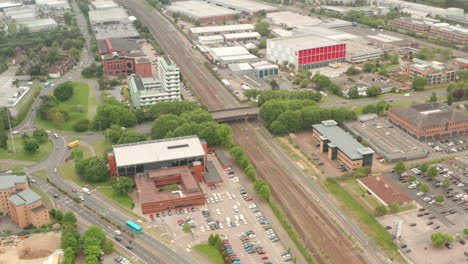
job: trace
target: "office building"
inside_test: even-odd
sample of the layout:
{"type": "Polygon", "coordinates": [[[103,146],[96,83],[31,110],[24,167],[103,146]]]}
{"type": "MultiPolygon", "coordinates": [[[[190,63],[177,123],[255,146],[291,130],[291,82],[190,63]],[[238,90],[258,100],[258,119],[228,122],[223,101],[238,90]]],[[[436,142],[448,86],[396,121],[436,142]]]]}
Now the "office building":
{"type": "Polygon", "coordinates": [[[362,167],[372,167],[373,156],[374,152],[371,148],[365,147],[358,142],[349,134],[339,127],[337,123],[333,120],[322,121],[321,124],[312,125],[313,131],[312,137],[320,144],[320,151],[323,153],[328,153],[327,157],[331,160],[336,160],[350,170],[353,170],[362,167]]]}
{"type": "Polygon", "coordinates": [[[462,45],[460,46],[468,45],[468,28],[466,28],[458,26],[451,25],[447,23],[436,23],[438,24],[433,24],[433,25],[430,30],[430,36],[431,38],[440,39],[451,42],[456,45],[462,45]]]}
{"type": "Polygon", "coordinates": [[[439,102],[428,103],[406,106],[400,106],[391,108],[388,112],[388,117],[391,122],[413,137],[421,141],[428,140],[439,140],[443,138],[454,137],[468,134],[468,115],[439,102]]]}
{"type": "Polygon", "coordinates": [[[405,69],[407,74],[412,78],[417,76],[421,76],[427,78],[429,86],[430,85],[438,84],[455,81],[457,68],[453,65],[451,65],[435,61],[430,62],[418,59],[413,59],[413,64],[408,65],[405,69]]]}
{"type": "Polygon", "coordinates": [[[396,27],[407,31],[412,31],[421,34],[425,33],[429,33],[431,26],[432,23],[428,22],[423,19],[422,19],[400,18],[399,19],[395,19],[391,21],[391,24],[396,27]]]}

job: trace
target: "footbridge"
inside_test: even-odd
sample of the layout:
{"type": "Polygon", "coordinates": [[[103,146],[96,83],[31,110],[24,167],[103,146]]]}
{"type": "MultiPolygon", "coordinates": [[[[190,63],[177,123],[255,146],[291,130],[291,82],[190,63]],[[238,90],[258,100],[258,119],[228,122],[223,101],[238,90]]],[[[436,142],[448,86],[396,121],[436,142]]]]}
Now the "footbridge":
{"type": "Polygon", "coordinates": [[[220,110],[216,110],[210,111],[215,121],[219,123],[227,122],[231,122],[257,119],[259,115],[259,108],[249,107],[239,107],[237,108],[226,109],[220,110]]]}

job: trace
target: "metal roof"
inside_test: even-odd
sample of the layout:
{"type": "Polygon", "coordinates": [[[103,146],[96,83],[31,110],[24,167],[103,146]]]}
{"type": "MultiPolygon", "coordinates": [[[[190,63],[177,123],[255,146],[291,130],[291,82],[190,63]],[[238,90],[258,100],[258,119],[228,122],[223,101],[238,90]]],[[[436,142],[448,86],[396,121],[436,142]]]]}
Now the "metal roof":
{"type": "Polygon", "coordinates": [[[258,39],[262,36],[257,32],[242,32],[238,33],[224,34],[224,37],[227,39],[231,39],[248,38],[258,38],[258,39]]]}
{"type": "Polygon", "coordinates": [[[219,32],[224,33],[222,32],[237,31],[251,31],[255,28],[253,24],[238,24],[236,25],[232,25],[216,26],[198,27],[194,27],[189,29],[193,34],[214,33],[219,32]]]}
{"type": "Polygon", "coordinates": [[[254,13],[262,10],[269,11],[277,10],[277,8],[269,5],[263,4],[259,2],[246,0],[206,0],[214,5],[218,5],[227,7],[240,10],[247,11],[250,13],[254,13]]]}
{"type": "Polygon", "coordinates": [[[27,178],[26,176],[8,175],[4,175],[0,176],[0,190],[4,190],[13,188],[15,185],[16,184],[23,184],[26,182],[27,178]]]}
{"type": "Polygon", "coordinates": [[[176,2],[172,2],[170,6],[166,6],[167,10],[173,13],[180,13],[185,15],[189,17],[198,19],[201,18],[214,17],[221,16],[234,15],[240,13],[237,11],[228,9],[218,6],[209,4],[205,2],[201,1],[178,1],[176,2]]]}
{"type": "Polygon", "coordinates": [[[217,182],[221,182],[223,181],[213,162],[209,160],[205,162],[205,165],[207,169],[208,170],[203,173],[203,176],[206,182],[209,183],[217,182]]]}
{"type": "Polygon", "coordinates": [[[337,41],[331,39],[326,37],[322,37],[315,35],[307,34],[309,35],[301,35],[286,37],[270,39],[266,40],[272,45],[279,45],[290,49],[295,51],[313,48],[329,46],[341,44],[341,42],[337,41]]]}
{"type": "Polygon", "coordinates": [[[200,140],[197,136],[189,136],[187,137],[182,137],[158,140],[141,142],[137,143],[118,145],[113,146],[115,157],[117,167],[160,162],[187,158],[205,156],[205,151],[200,140]]]}
{"type": "Polygon", "coordinates": [[[9,199],[15,206],[19,206],[27,204],[31,204],[38,201],[42,199],[40,195],[30,189],[26,189],[18,193],[12,195],[9,199]]]}
{"type": "Polygon", "coordinates": [[[95,1],[90,3],[95,9],[106,9],[110,8],[119,7],[115,2],[111,1],[95,1]]]}
{"type": "Polygon", "coordinates": [[[334,120],[328,120],[321,123],[323,124],[318,124],[311,126],[316,130],[323,136],[329,140],[336,145],[341,152],[342,152],[352,160],[357,160],[362,158],[364,154],[369,154],[375,152],[369,148],[365,147],[355,140],[351,135],[347,133],[335,123],[329,122],[334,120]]]}
{"type": "Polygon", "coordinates": [[[99,10],[95,10],[89,11],[89,19],[91,24],[108,22],[113,21],[117,21],[128,20],[128,14],[126,10],[122,8],[118,7],[119,8],[114,8],[99,10]]]}

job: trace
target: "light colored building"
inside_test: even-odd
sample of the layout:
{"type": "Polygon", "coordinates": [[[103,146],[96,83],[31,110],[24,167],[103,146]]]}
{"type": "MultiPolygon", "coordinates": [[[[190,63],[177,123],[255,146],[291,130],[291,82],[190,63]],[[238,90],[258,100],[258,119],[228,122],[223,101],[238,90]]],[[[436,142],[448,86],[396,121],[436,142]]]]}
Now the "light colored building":
{"type": "Polygon", "coordinates": [[[30,31],[35,32],[50,30],[52,30],[58,28],[58,25],[56,21],[50,18],[44,18],[46,19],[41,19],[22,21],[18,23],[21,25],[27,27],[30,31]]]}
{"type": "Polygon", "coordinates": [[[269,13],[265,16],[274,24],[279,25],[285,28],[296,27],[315,26],[321,24],[322,20],[314,18],[295,13],[288,11],[284,11],[280,12],[277,12],[269,13]]]}
{"type": "Polygon", "coordinates": [[[426,32],[429,33],[432,23],[426,21],[422,19],[401,18],[397,19],[391,20],[391,24],[396,27],[403,30],[412,31],[417,33],[422,34],[426,32]]]}
{"type": "Polygon", "coordinates": [[[2,2],[4,1],[0,2],[0,10],[5,10],[3,9],[14,7],[18,7],[24,5],[20,2],[8,1],[2,2]]]}
{"type": "Polygon", "coordinates": [[[229,64],[228,67],[232,75],[240,75],[251,74],[253,70],[252,66],[250,64],[246,63],[240,63],[236,64],[229,64]]]}
{"type": "Polygon", "coordinates": [[[95,2],[91,2],[90,5],[93,8],[91,9],[97,10],[110,9],[120,7],[113,1],[93,1],[95,2]]]}
{"type": "Polygon", "coordinates": [[[43,16],[51,18],[52,17],[58,17],[63,16],[64,12],[70,11],[71,8],[67,0],[36,0],[36,6],[38,10],[38,13],[42,14],[43,16]]]}
{"type": "Polygon", "coordinates": [[[123,8],[118,7],[120,8],[114,8],[99,10],[93,10],[89,11],[89,19],[90,23],[93,27],[96,25],[120,24],[127,24],[131,23],[127,11],[123,8]]]}
{"type": "Polygon", "coordinates": [[[430,103],[413,105],[409,106],[404,106],[392,107],[388,112],[388,117],[391,122],[400,128],[405,132],[417,139],[422,141],[427,140],[439,140],[443,138],[456,137],[468,134],[468,115],[439,102],[432,102],[430,103]]]}
{"type": "Polygon", "coordinates": [[[320,145],[320,151],[323,153],[328,153],[328,158],[331,160],[336,160],[350,170],[354,170],[361,167],[372,167],[373,156],[374,152],[371,148],[365,147],[358,142],[349,134],[339,127],[337,122],[333,120],[327,120],[312,126],[313,132],[312,136],[320,145]]]}
{"type": "Polygon", "coordinates": [[[369,193],[373,195],[377,201],[383,205],[388,207],[392,204],[396,204],[400,206],[411,205],[413,200],[403,191],[399,187],[395,185],[389,180],[384,177],[386,176],[377,176],[373,175],[358,180],[359,185],[365,189],[369,193]]]}
{"type": "Polygon", "coordinates": [[[457,68],[454,66],[435,61],[430,62],[414,58],[413,61],[414,63],[409,65],[406,69],[406,73],[410,75],[411,79],[417,76],[421,76],[427,78],[429,86],[430,85],[438,84],[455,81],[457,68]]]}
{"type": "Polygon", "coordinates": [[[267,40],[267,60],[280,64],[286,63],[294,65],[296,69],[302,68],[305,69],[310,69],[324,67],[333,62],[344,62],[346,55],[346,44],[326,37],[322,37],[310,34],[305,35],[298,35],[294,36],[270,39],[267,40]]]}
{"type": "Polygon", "coordinates": [[[50,222],[49,210],[45,207],[41,196],[29,189],[28,181],[26,176],[7,175],[9,176],[0,176],[0,212],[10,215],[12,220],[21,228],[24,228],[31,224],[37,227],[51,223],[50,222]]]}
{"type": "Polygon", "coordinates": [[[211,22],[215,22],[228,20],[232,20],[239,12],[234,10],[221,7],[220,6],[212,5],[202,1],[197,1],[192,0],[188,1],[182,1],[172,2],[171,5],[166,6],[167,11],[171,14],[179,14],[182,19],[186,17],[193,20],[198,21],[203,24],[211,22]]]}
{"type": "Polygon", "coordinates": [[[163,55],[158,58],[158,66],[159,78],[161,82],[161,87],[170,94],[172,94],[180,101],[180,76],[179,69],[172,59],[167,55],[163,55]]]}
{"type": "Polygon", "coordinates": [[[33,20],[37,17],[37,13],[35,8],[33,7],[35,6],[33,6],[27,5],[23,6],[7,8],[3,10],[7,20],[11,22],[12,21],[20,21],[33,20]]]}
{"type": "Polygon", "coordinates": [[[445,40],[453,43],[457,45],[468,45],[468,28],[466,28],[458,26],[451,25],[447,23],[436,23],[431,26],[430,33],[430,37],[433,38],[445,40]]]}
{"type": "Polygon", "coordinates": [[[277,11],[277,8],[272,6],[267,5],[259,2],[254,1],[242,0],[204,0],[207,2],[213,5],[220,6],[228,9],[235,10],[243,14],[249,15],[253,15],[253,16],[257,15],[259,11],[264,11],[268,13],[277,11]]]}
{"type": "Polygon", "coordinates": [[[110,38],[138,39],[140,37],[138,32],[135,27],[132,24],[128,23],[130,24],[112,24],[98,25],[94,25],[92,28],[94,33],[97,40],[102,40],[110,38]]]}
{"type": "Polygon", "coordinates": [[[251,65],[253,69],[252,74],[257,77],[259,78],[263,78],[269,76],[277,76],[279,73],[279,66],[266,61],[258,61],[260,62],[252,63],[251,65]]]}
{"type": "Polygon", "coordinates": [[[247,62],[254,62],[258,60],[258,57],[252,54],[245,48],[241,46],[235,46],[233,47],[226,47],[214,48],[210,48],[209,51],[214,61],[219,62],[223,66],[230,64],[242,63],[247,62]]]}
{"type": "Polygon", "coordinates": [[[212,36],[199,36],[198,38],[198,42],[203,45],[213,45],[220,44],[224,43],[224,39],[223,36],[218,35],[214,35],[212,36]]]}
{"type": "Polygon", "coordinates": [[[0,107],[7,107],[13,117],[16,117],[20,111],[31,98],[31,97],[35,95],[31,93],[31,88],[27,86],[16,87],[13,83],[15,78],[12,76],[4,76],[0,78],[0,107]]]}
{"type": "Polygon", "coordinates": [[[196,27],[190,28],[189,29],[190,34],[195,37],[204,36],[220,35],[236,33],[251,32],[254,30],[255,26],[252,24],[237,24],[235,25],[213,26],[200,27],[196,27]]]}
{"type": "Polygon", "coordinates": [[[243,32],[245,33],[240,33],[224,34],[223,36],[225,41],[228,42],[242,42],[249,41],[258,40],[262,37],[261,36],[258,32],[243,32]]]}

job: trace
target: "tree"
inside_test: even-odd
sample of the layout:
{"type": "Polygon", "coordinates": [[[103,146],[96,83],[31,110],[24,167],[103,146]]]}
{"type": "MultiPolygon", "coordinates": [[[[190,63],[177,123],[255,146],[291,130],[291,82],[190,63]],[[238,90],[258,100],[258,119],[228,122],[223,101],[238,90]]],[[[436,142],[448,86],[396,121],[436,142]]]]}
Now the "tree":
{"type": "Polygon", "coordinates": [[[450,187],[451,183],[451,182],[449,178],[445,178],[442,183],[442,185],[445,189],[446,188],[450,187]]]}
{"type": "Polygon", "coordinates": [[[390,213],[394,214],[399,212],[399,205],[396,203],[391,203],[389,207],[390,207],[390,213]]]}
{"type": "Polygon", "coordinates": [[[73,15],[69,12],[65,12],[64,15],[64,21],[66,25],[71,25],[72,23],[73,15]]]}
{"type": "Polygon", "coordinates": [[[437,167],[433,166],[429,167],[429,168],[426,175],[427,175],[428,178],[433,179],[437,177],[438,176],[438,172],[437,167]]]}
{"type": "Polygon", "coordinates": [[[416,91],[420,91],[424,90],[424,86],[427,85],[428,81],[425,77],[419,76],[415,76],[412,83],[412,88],[416,91]]]}
{"type": "Polygon", "coordinates": [[[78,248],[78,242],[75,236],[70,232],[66,232],[62,235],[61,240],[61,246],[64,248],[72,248],[75,253],[78,248]]]}
{"type": "Polygon", "coordinates": [[[400,174],[406,171],[407,170],[406,165],[402,162],[404,161],[400,161],[395,165],[394,169],[396,172],[400,174]]]}
{"type": "Polygon", "coordinates": [[[69,54],[74,58],[77,60],[80,58],[80,51],[76,48],[71,48],[69,54]]]}
{"type": "Polygon", "coordinates": [[[363,65],[363,71],[366,72],[375,72],[377,69],[377,65],[373,63],[369,62],[368,62],[363,65]]]}
{"type": "Polygon", "coordinates": [[[382,205],[380,205],[376,207],[375,210],[375,215],[378,216],[382,216],[386,214],[387,214],[387,210],[386,206],[382,205]]]}
{"type": "Polygon", "coordinates": [[[376,105],[373,104],[369,104],[363,107],[362,112],[363,114],[376,113],[377,111],[376,105]]]}
{"type": "Polygon", "coordinates": [[[437,100],[437,94],[434,92],[433,91],[430,97],[429,102],[436,102],[437,100]]]}
{"type": "Polygon", "coordinates": [[[410,182],[412,182],[416,181],[416,177],[414,175],[410,175],[408,178],[409,183],[410,182]]]}
{"type": "Polygon", "coordinates": [[[349,87],[348,93],[348,97],[351,98],[358,98],[359,96],[358,88],[356,87],[351,87],[350,89],[349,87]]]}
{"type": "Polygon", "coordinates": [[[84,159],[76,163],[75,167],[78,173],[84,177],[87,181],[94,182],[101,182],[106,180],[109,178],[109,174],[107,166],[107,162],[103,158],[95,156],[96,157],[91,157],[87,159],[84,159]]]}
{"type": "Polygon", "coordinates": [[[62,49],[65,50],[69,50],[74,44],[73,40],[69,39],[67,39],[63,41],[62,44],[62,49]]]}
{"type": "Polygon", "coordinates": [[[36,139],[32,138],[30,138],[23,141],[23,147],[26,152],[30,153],[34,153],[38,150],[40,146],[39,147],[39,143],[36,139]]]}
{"type": "Polygon", "coordinates": [[[465,228],[463,231],[464,234],[467,235],[468,235],[468,228],[465,228]]]}
{"type": "Polygon", "coordinates": [[[83,132],[88,130],[89,128],[90,121],[87,119],[79,119],[81,120],[77,120],[73,125],[73,130],[77,132],[83,132]]]}
{"type": "Polygon", "coordinates": [[[458,78],[464,82],[468,82],[468,70],[465,69],[465,70],[458,71],[456,74],[458,78]]]}
{"type": "Polygon", "coordinates": [[[160,139],[165,137],[168,132],[176,129],[176,128],[180,126],[180,122],[179,117],[173,114],[166,114],[168,115],[163,115],[159,117],[153,122],[152,129],[152,138],[155,139],[160,139]]]}
{"type": "Polygon", "coordinates": [[[121,195],[126,195],[133,190],[133,182],[130,178],[126,177],[119,177],[112,186],[115,192],[121,195]]]}
{"type": "Polygon", "coordinates": [[[448,242],[452,242],[453,240],[453,236],[448,234],[440,233],[442,232],[436,232],[438,233],[433,233],[431,236],[431,241],[434,245],[439,246],[443,245],[448,242]]]}
{"type": "Polygon", "coordinates": [[[346,70],[345,74],[349,76],[358,74],[360,73],[360,69],[359,71],[355,66],[352,66],[346,70]]]}
{"type": "Polygon", "coordinates": [[[371,97],[375,97],[379,95],[380,94],[380,90],[377,86],[373,85],[372,86],[368,88],[366,92],[367,96],[371,97]]]}
{"type": "Polygon", "coordinates": [[[275,81],[277,80],[272,80],[270,84],[272,88],[272,90],[279,90],[280,88],[277,82],[275,81]]]}
{"type": "Polygon", "coordinates": [[[69,99],[73,96],[73,86],[71,82],[66,82],[57,86],[55,90],[54,91],[54,96],[60,101],[65,101],[69,99]]]}
{"type": "Polygon", "coordinates": [[[458,88],[452,91],[452,96],[453,94],[454,99],[459,100],[461,100],[464,96],[464,90],[461,86],[460,88],[458,88]]]}
{"type": "Polygon", "coordinates": [[[265,201],[269,202],[270,200],[270,189],[267,182],[261,179],[256,179],[255,181],[254,188],[257,192],[265,201]]]}
{"type": "Polygon", "coordinates": [[[123,132],[118,142],[118,144],[125,144],[137,142],[146,141],[147,139],[146,135],[140,132],[133,130],[128,129],[124,131],[123,132]]]}
{"type": "Polygon", "coordinates": [[[57,210],[55,214],[55,219],[60,222],[62,221],[63,217],[64,216],[62,211],[58,210],[57,210]]]}
{"type": "Polygon", "coordinates": [[[427,184],[422,184],[420,185],[419,186],[419,190],[424,193],[427,193],[431,191],[431,189],[429,185],[427,184]]]}
{"type": "Polygon", "coordinates": [[[114,247],[114,245],[112,241],[106,239],[106,240],[103,247],[103,252],[106,254],[111,253],[113,251],[114,247]]]}
{"type": "Polygon", "coordinates": [[[270,34],[270,30],[269,25],[267,22],[260,22],[255,25],[254,31],[258,32],[261,36],[268,36],[270,34]]]}
{"type": "Polygon", "coordinates": [[[447,103],[448,105],[452,105],[452,104],[454,100],[453,96],[451,93],[447,95],[447,103]]]}
{"type": "Polygon", "coordinates": [[[47,141],[48,140],[48,136],[47,132],[43,129],[39,128],[40,129],[35,129],[33,132],[32,137],[38,141],[39,143],[43,143],[47,141]]]}
{"type": "Polygon", "coordinates": [[[428,164],[424,163],[423,164],[419,166],[419,170],[424,173],[425,173],[427,172],[429,168],[428,164]]]}
{"type": "Polygon", "coordinates": [[[107,135],[110,142],[114,144],[118,142],[123,133],[123,130],[121,126],[114,124],[115,125],[111,125],[110,128],[107,129],[107,135]]]}
{"type": "Polygon", "coordinates": [[[63,223],[65,223],[76,224],[77,220],[77,219],[74,213],[70,211],[66,213],[65,214],[63,218],[63,223]]]}
{"type": "Polygon", "coordinates": [[[435,197],[435,201],[438,203],[443,203],[445,201],[445,197],[441,194],[440,194],[435,197]]]}

